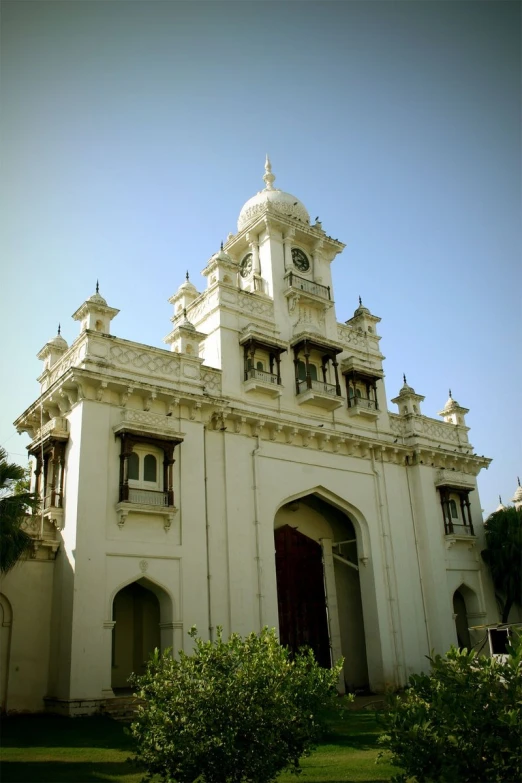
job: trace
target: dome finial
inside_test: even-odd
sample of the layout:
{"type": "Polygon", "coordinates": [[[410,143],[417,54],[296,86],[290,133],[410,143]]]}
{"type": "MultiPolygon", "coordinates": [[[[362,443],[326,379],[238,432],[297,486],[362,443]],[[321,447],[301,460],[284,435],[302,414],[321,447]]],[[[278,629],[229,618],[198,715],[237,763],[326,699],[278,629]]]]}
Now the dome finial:
{"type": "Polygon", "coordinates": [[[187,269],[186,274],[186,280],[188,283],[189,279],[189,273],[187,269]]]}
{"type": "Polygon", "coordinates": [[[96,292],[98,295],[99,291],[99,280],[97,280],[96,283],[96,292]]]}
{"type": "Polygon", "coordinates": [[[59,322],[58,327],[57,333],[60,337],[61,333],[61,325],[59,322]]]}
{"type": "Polygon", "coordinates": [[[359,295],[358,299],[359,303],[359,306],[362,306],[362,299],[360,295],[359,295]]]}
{"type": "Polygon", "coordinates": [[[223,243],[221,240],[220,246],[220,250],[223,251],[223,243]]]}
{"type": "Polygon", "coordinates": [[[449,392],[449,398],[452,399],[453,399],[452,396],[452,392],[450,387],[449,392]]]}
{"type": "Polygon", "coordinates": [[[270,160],[268,154],[266,154],[265,169],[265,173],[263,179],[266,185],[266,190],[273,190],[273,183],[276,177],[272,172],[272,168],[270,160]]]}
{"type": "Polygon", "coordinates": [[[499,502],[501,506],[502,504],[502,499],[500,494],[499,496],[499,502]]]}
{"type": "Polygon", "coordinates": [[[404,385],[407,385],[407,382],[405,373],[403,373],[403,379],[404,385]]]}
{"type": "Polygon", "coordinates": [[[519,487],[521,486],[520,477],[517,477],[517,482],[519,487]]]}

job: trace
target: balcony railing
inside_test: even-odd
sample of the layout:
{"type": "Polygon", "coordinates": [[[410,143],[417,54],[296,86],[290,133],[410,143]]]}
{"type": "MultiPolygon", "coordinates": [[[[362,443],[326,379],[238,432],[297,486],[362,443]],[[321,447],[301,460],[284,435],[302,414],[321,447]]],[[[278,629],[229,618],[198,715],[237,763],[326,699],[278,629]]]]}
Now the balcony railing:
{"type": "Polygon", "coordinates": [[[469,536],[475,536],[474,532],[473,527],[459,523],[455,523],[451,521],[446,520],[445,531],[446,535],[469,536]]]}
{"type": "Polygon", "coordinates": [[[251,368],[246,371],[246,375],[245,380],[255,379],[263,382],[277,385],[279,382],[278,376],[275,374],[256,369],[257,368],[251,368]]]}
{"type": "Polygon", "coordinates": [[[43,499],[43,505],[44,509],[53,508],[62,508],[62,497],[60,492],[56,491],[46,495],[43,499]]]}
{"type": "Polygon", "coordinates": [[[331,299],[330,291],[330,287],[322,285],[301,277],[290,271],[288,278],[289,285],[290,287],[299,289],[307,293],[329,300],[331,299]]]}
{"type": "Polygon", "coordinates": [[[327,394],[333,396],[339,396],[337,392],[337,387],[333,384],[310,379],[303,380],[298,380],[297,389],[298,394],[302,394],[309,390],[311,390],[327,394]]]}
{"type": "Polygon", "coordinates": [[[348,398],[348,408],[360,407],[370,410],[378,410],[377,401],[364,397],[353,396],[348,398]]]}
{"type": "Polygon", "coordinates": [[[128,492],[128,502],[143,504],[151,506],[169,506],[169,501],[168,492],[141,489],[138,489],[129,487],[128,492]]]}

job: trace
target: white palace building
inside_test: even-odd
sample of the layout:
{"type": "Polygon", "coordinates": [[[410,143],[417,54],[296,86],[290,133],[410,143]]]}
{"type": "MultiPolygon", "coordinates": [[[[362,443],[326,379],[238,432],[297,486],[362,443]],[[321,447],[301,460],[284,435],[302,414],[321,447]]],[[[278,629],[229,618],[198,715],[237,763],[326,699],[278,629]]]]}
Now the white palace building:
{"type": "Polygon", "coordinates": [[[344,656],[341,689],[379,691],[404,685],[411,673],[426,668],[429,651],[445,652],[451,644],[473,645],[475,632],[468,627],[499,621],[494,592],[480,557],[484,532],[476,476],[491,461],[474,453],[465,421],[467,410],[450,397],[437,421],[422,414],[423,397],[405,382],[393,401],[397,412],[387,411],[378,317],[360,303],[348,322],[337,322],[330,266],[345,245],[329,236],[295,196],[278,189],[267,158],[263,188],[242,207],[237,230],[206,264],[202,293],[187,278],[170,300],[174,312],[165,350],[113,336],[112,322],[118,312],[96,291],[73,313],[80,333],[70,347],[59,334],[41,348],[40,396],[14,423],[29,435],[35,487],[42,497],[42,512],[27,523],[34,542],[32,554],[5,577],[2,588],[1,696],[4,709],[89,714],[127,687],[130,672],[141,672],[153,648],[192,649],[187,632],[194,624],[203,637],[214,638],[218,624],[226,634],[277,627],[281,641],[294,649],[307,643],[324,666],[344,656]]]}

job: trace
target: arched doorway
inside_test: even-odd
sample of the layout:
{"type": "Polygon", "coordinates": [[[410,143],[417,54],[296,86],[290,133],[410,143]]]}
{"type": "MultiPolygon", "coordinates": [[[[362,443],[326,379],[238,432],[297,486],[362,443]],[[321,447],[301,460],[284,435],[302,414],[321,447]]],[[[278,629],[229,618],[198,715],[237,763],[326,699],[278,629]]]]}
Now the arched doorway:
{"type": "Polygon", "coordinates": [[[368,688],[368,673],[357,547],[357,538],[353,522],[348,515],[316,494],[310,494],[282,506],[276,513],[275,526],[276,569],[280,641],[294,650],[305,643],[314,650],[317,660],[324,666],[331,666],[331,660],[343,656],[345,685],[350,690],[368,688]]]}
{"type": "Polygon", "coordinates": [[[474,592],[463,583],[454,593],[453,598],[453,607],[458,647],[462,649],[466,647],[469,651],[472,646],[472,641],[469,629],[471,625],[469,615],[476,611],[477,598],[474,592]]]}
{"type": "Polygon", "coordinates": [[[113,603],[113,618],[114,622],[112,642],[112,659],[111,682],[113,690],[129,689],[128,679],[132,673],[143,674],[152,650],[161,647],[160,630],[160,602],[154,592],[139,582],[134,582],[122,588],[115,596],[113,603]]]}
{"type": "Polygon", "coordinates": [[[4,594],[0,594],[0,712],[6,711],[7,705],[7,697],[9,670],[12,618],[12,611],[10,603],[4,594]]]}

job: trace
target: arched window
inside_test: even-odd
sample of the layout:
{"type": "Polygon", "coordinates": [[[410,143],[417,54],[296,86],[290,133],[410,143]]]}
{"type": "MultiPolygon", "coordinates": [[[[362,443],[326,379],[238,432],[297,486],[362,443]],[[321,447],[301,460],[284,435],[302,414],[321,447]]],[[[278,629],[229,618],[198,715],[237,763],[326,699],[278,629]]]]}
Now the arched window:
{"type": "Polygon", "coordinates": [[[258,361],[256,364],[256,369],[260,371],[264,371],[264,366],[262,361],[258,361]]]}
{"type": "Polygon", "coordinates": [[[361,390],[358,388],[357,387],[355,391],[356,397],[361,398],[362,394],[361,395],[361,390]]]}
{"type": "Polygon", "coordinates": [[[450,511],[452,519],[458,519],[458,512],[456,503],[454,499],[450,499],[449,504],[450,511]]]}
{"type": "MultiPolygon", "coordinates": [[[[306,363],[300,360],[298,363],[298,378],[302,381],[306,380],[306,363]]],[[[317,368],[315,364],[309,363],[308,367],[309,369],[309,373],[311,380],[317,380],[317,368]]]]}
{"type": "Polygon", "coordinates": [[[157,461],[155,455],[147,454],[144,459],[144,481],[155,482],[157,481],[157,461]]]}
{"type": "Polygon", "coordinates": [[[134,452],[129,455],[128,462],[128,476],[129,480],[139,480],[139,459],[138,455],[134,452]]]}

